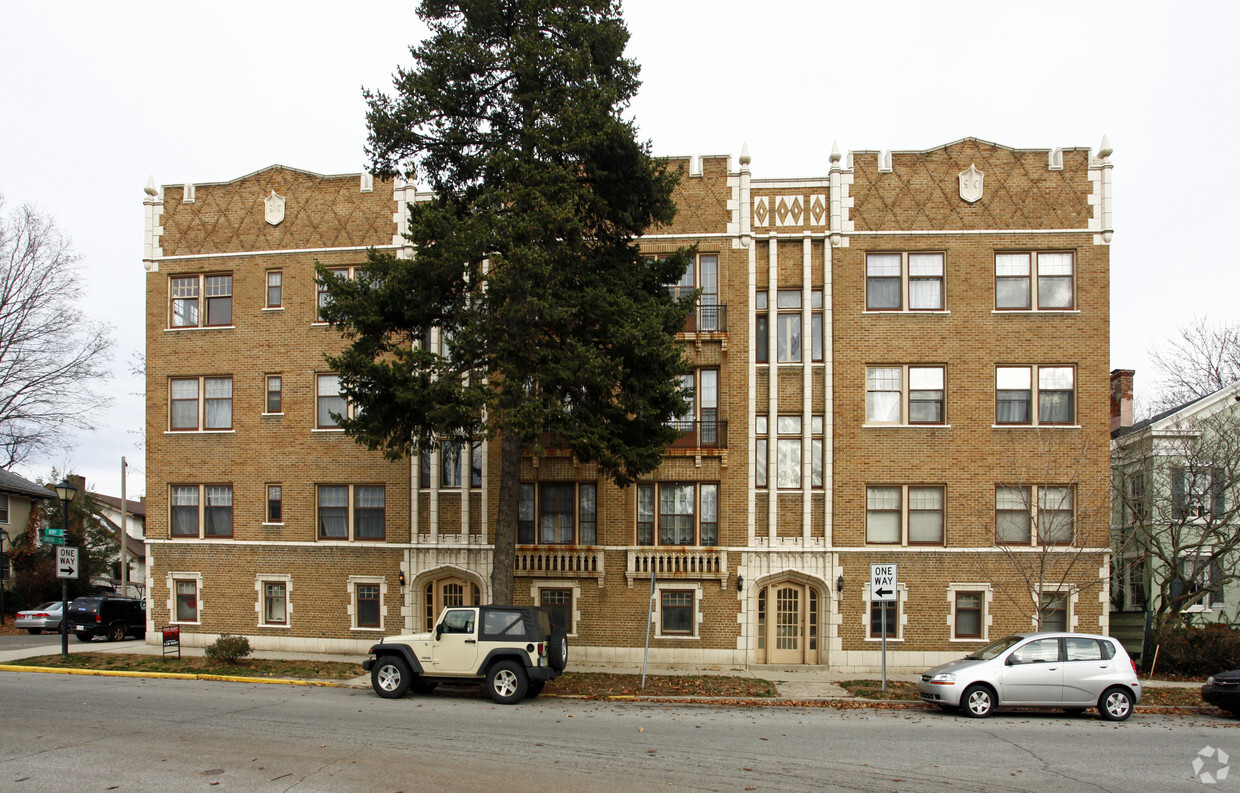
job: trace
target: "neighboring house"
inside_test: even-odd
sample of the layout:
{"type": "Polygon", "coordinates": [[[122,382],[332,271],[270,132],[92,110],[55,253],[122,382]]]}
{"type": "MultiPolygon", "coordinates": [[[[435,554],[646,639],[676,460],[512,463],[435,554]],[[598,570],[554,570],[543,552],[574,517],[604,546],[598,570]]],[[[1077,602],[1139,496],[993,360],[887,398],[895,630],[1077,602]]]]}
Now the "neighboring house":
{"type": "MultiPolygon", "coordinates": [[[[6,470],[0,470],[0,536],[3,540],[3,549],[6,553],[11,543],[28,530],[33,501],[39,500],[55,500],[57,497],[55,492],[6,470]]],[[[9,580],[10,574],[7,559],[3,562],[5,583],[9,580]]]]}
{"type": "MultiPolygon", "coordinates": [[[[890,667],[919,670],[1036,623],[1029,608],[1042,609],[1047,627],[1107,632],[1108,495],[1107,404],[1111,148],[1016,149],[970,138],[922,151],[808,152],[806,174],[755,178],[748,154],[668,159],[680,176],[675,221],[639,240],[651,256],[696,244],[697,256],[678,287],[701,289],[700,307],[681,334],[695,396],[677,425],[685,432],[656,472],[622,491],[561,449],[549,448],[522,464],[521,517],[514,570],[517,603],[546,605],[574,638],[574,657],[583,664],[640,662],[649,626],[651,660],[697,664],[808,664],[853,671],[878,669],[884,617],[890,667]],[[897,600],[870,602],[873,563],[898,564],[897,600]],[[1079,560],[1052,581],[1015,568],[1022,560],[1079,560]],[[1044,474],[1034,479],[1019,473],[1027,462],[1044,474]]],[[[443,606],[489,602],[500,443],[442,447],[396,462],[354,444],[330,418],[348,410],[323,356],[343,349],[340,333],[318,319],[314,264],[352,275],[371,247],[413,256],[403,235],[408,204],[431,198],[404,183],[273,166],[229,182],[146,187],[148,630],[176,622],[186,644],[205,644],[222,632],[245,635],[255,647],[361,652],[383,634],[428,629],[443,606]]]]}
{"type": "Polygon", "coordinates": [[[1116,633],[1138,649],[1145,627],[1178,612],[1193,621],[1235,620],[1240,599],[1240,425],[1240,381],[1206,396],[1134,424],[1132,420],[1133,370],[1112,371],[1113,564],[1112,605],[1116,633]]]}
{"type": "MultiPolygon", "coordinates": [[[[144,497],[138,501],[126,500],[124,514],[125,538],[125,555],[128,565],[129,596],[145,597],[146,571],[145,528],[146,505],[144,497]]],[[[115,534],[122,521],[121,498],[91,492],[99,515],[115,534]]],[[[118,557],[110,560],[111,570],[108,582],[119,588],[121,579],[118,557]]]]}

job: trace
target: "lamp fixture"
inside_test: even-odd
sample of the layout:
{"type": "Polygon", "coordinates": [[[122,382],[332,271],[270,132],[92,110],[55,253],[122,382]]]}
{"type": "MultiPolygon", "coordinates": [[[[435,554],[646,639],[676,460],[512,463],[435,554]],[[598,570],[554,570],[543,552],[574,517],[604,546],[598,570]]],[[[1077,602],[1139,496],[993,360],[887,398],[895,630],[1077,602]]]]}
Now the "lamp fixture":
{"type": "Polygon", "coordinates": [[[398,577],[399,585],[402,587],[406,586],[406,578],[405,574],[403,570],[398,572],[398,577]]]}
{"type": "Polygon", "coordinates": [[[742,575],[738,574],[736,578],[736,588],[738,592],[743,591],[744,580],[742,575]]]}
{"type": "Polygon", "coordinates": [[[844,577],[841,573],[837,579],[836,586],[837,584],[837,592],[842,594],[845,584],[844,577]]]}

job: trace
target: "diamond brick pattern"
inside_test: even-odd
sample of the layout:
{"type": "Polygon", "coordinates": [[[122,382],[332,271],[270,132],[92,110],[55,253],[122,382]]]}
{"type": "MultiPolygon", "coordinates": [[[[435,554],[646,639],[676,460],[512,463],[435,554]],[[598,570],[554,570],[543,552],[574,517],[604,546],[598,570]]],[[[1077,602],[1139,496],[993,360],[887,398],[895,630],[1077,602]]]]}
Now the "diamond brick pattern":
{"type": "Polygon", "coordinates": [[[1088,153],[1085,149],[1064,150],[1064,170],[1048,171],[1046,151],[1015,150],[971,138],[924,152],[894,152],[892,173],[878,173],[878,152],[857,152],[853,153],[854,181],[849,192],[854,201],[850,215],[857,231],[890,231],[1030,228],[1034,229],[1086,229],[1092,212],[1087,199],[1091,188],[1087,177],[1088,153]],[[984,194],[975,204],[966,203],[959,195],[958,174],[973,165],[985,173],[984,194]]]}

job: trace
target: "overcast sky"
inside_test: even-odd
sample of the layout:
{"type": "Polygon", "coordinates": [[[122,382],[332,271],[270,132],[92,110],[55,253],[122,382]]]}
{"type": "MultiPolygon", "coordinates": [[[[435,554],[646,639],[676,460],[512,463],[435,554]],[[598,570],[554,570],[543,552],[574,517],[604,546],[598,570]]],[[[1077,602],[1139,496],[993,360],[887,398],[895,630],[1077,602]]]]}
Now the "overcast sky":
{"type": "MultiPolygon", "coordinates": [[[[687,0],[626,0],[625,11],[632,37],[628,53],[642,65],[643,86],[632,110],[657,155],[738,154],[747,142],[755,178],[823,176],[833,140],[844,150],[925,149],[970,136],[1018,148],[1097,147],[1105,132],[1114,146],[1114,238],[1111,255],[1111,366],[1137,369],[1137,393],[1150,386],[1147,350],[1196,315],[1233,321],[1238,279],[1228,266],[1236,245],[1212,240],[1238,216],[1235,79],[1239,4],[1123,2],[958,3],[687,0]]],[[[412,1],[171,3],[65,1],[5,4],[0,32],[0,189],[10,208],[28,201],[53,217],[82,254],[89,312],[115,326],[114,406],[74,448],[18,469],[27,476],[46,475],[52,466],[85,474],[91,489],[119,496],[121,456],[130,460],[129,494],[145,493],[142,382],[128,374],[127,362],[144,346],[143,185],[227,181],[275,163],[327,174],[361,171],[365,133],[362,86],[387,90],[396,65],[409,63],[408,46],[425,35],[412,1]]]]}

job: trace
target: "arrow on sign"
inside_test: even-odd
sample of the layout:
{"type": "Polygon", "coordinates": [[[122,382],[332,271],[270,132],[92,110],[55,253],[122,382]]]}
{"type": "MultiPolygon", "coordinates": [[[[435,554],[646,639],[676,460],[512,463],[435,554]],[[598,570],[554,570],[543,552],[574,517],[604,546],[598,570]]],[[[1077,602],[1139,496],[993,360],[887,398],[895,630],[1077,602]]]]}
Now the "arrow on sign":
{"type": "Polygon", "coordinates": [[[889,590],[884,588],[880,588],[875,591],[875,595],[880,598],[885,598],[890,595],[893,594],[893,590],[889,590]]]}
{"type": "Polygon", "coordinates": [[[59,572],[64,576],[68,576],[73,574],[75,572],[74,568],[70,567],[61,567],[59,572]]]}

